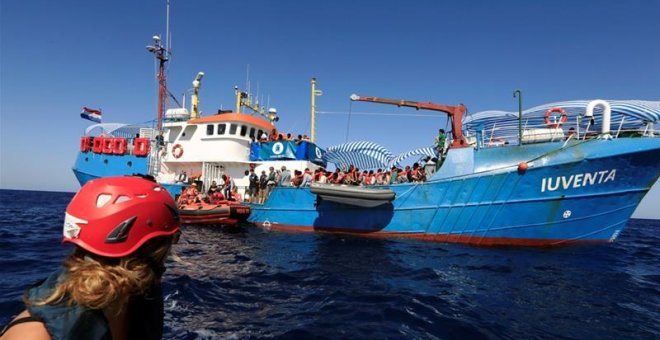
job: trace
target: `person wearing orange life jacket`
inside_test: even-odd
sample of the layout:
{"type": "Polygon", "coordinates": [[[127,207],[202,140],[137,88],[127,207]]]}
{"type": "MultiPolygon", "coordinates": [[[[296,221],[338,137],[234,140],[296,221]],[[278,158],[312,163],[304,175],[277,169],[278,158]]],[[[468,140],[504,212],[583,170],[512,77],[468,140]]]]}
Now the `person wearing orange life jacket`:
{"type": "Polygon", "coordinates": [[[374,184],[379,185],[385,184],[384,183],[384,174],[382,169],[378,169],[376,172],[375,177],[374,184]]]}
{"type": "Polygon", "coordinates": [[[148,179],[132,176],[99,178],[87,182],[73,198],[66,209],[63,231],[63,242],[75,245],[74,250],[66,257],[61,268],[28,290],[24,297],[26,308],[0,334],[1,339],[161,339],[163,332],[163,318],[164,314],[161,278],[165,268],[165,261],[172,246],[178,239],[180,223],[175,203],[165,188],[148,179]]]}
{"type": "Polygon", "coordinates": [[[197,187],[197,184],[193,182],[191,186],[188,188],[187,195],[190,197],[196,197],[199,195],[199,191],[197,187]]]}
{"type": "Polygon", "coordinates": [[[409,178],[410,182],[420,182],[420,174],[419,172],[420,168],[418,163],[414,163],[412,169],[410,169],[410,174],[409,178]]]}
{"type": "Polygon", "coordinates": [[[370,170],[364,177],[363,185],[370,186],[375,184],[375,175],[373,170],[370,170]]]}
{"type": "Polygon", "coordinates": [[[332,176],[332,180],[331,178],[333,184],[343,184],[344,178],[345,176],[344,172],[337,168],[332,176]]]}
{"type": "Polygon", "coordinates": [[[273,128],[269,136],[269,141],[274,142],[272,141],[277,141],[279,139],[279,135],[277,129],[273,128]]]}
{"type": "Polygon", "coordinates": [[[238,194],[238,190],[236,186],[232,186],[231,193],[232,200],[240,202],[244,201],[243,200],[242,196],[239,192],[238,194]]]}
{"type": "Polygon", "coordinates": [[[344,176],[343,181],[344,184],[354,184],[355,180],[356,180],[355,173],[355,167],[352,165],[350,165],[344,176]]]}
{"type": "Polygon", "coordinates": [[[220,204],[227,200],[220,190],[218,190],[213,192],[210,198],[212,204],[220,204]]]}
{"type": "Polygon", "coordinates": [[[221,176],[222,180],[223,178],[224,185],[222,191],[222,192],[227,199],[228,200],[233,200],[232,195],[232,190],[235,186],[233,183],[233,179],[226,173],[221,176]]]}

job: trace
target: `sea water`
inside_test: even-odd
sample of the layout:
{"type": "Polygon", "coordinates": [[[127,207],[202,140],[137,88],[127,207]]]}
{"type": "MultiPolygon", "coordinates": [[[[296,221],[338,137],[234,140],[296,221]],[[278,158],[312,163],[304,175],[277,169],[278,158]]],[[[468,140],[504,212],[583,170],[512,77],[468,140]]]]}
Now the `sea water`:
{"type": "MultiPolygon", "coordinates": [[[[250,225],[233,228],[219,228],[184,226],[181,241],[173,249],[181,261],[169,261],[164,278],[166,339],[282,338],[347,339],[381,338],[464,339],[489,338],[568,338],[589,339],[660,338],[660,220],[632,220],[614,244],[572,246],[556,248],[480,247],[402,239],[387,239],[328,234],[270,232],[250,225]]],[[[65,208],[73,193],[64,193],[0,190],[0,324],[4,325],[23,308],[20,297],[28,286],[57,268],[72,246],[61,244],[61,229],[65,208]]]]}

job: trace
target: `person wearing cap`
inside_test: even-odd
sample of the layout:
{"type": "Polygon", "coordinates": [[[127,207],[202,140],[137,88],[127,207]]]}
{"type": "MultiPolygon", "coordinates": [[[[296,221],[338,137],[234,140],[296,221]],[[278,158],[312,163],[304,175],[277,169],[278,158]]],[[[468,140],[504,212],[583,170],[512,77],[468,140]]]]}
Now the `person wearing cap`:
{"type": "Polygon", "coordinates": [[[140,177],[125,176],[95,179],[86,183],[73,198],[66,209],[63,230],[63,242],[75,245],[73,251],[66,257],[61,268],[29,289],[23,297],[27,308],[10,322],[0,336],[5,339],[161,339],[163,331],[163,298],[160,283],[165,261],[173,244],[178,238],[180,225],[178,213],[174,201],[165,188],[154,182],[140,177]]]}

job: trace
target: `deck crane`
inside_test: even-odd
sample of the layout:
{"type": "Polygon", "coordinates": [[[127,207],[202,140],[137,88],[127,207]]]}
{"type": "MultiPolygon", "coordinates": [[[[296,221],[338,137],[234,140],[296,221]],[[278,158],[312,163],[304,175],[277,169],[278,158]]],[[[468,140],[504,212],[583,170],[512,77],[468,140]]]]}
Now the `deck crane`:
{"type": "Polygon", "coordinates": [[[430,102],[420,102],[398,99],[393,99],[365,96],[361,96],[354,94],[349,97],[353,101],[360,101],[377,103],[408,107],[412,107],[418,110],[425,110],[438,111],[446,113],[451,121],[452,125],[452,136],[453,140],[449,147],[450,148],[460,148],[469,147],[468,143],[464,140],[462,132],[462,119],[467,110],[465,106],[461,104],[455,106],[443,105],[430,102]]]}

